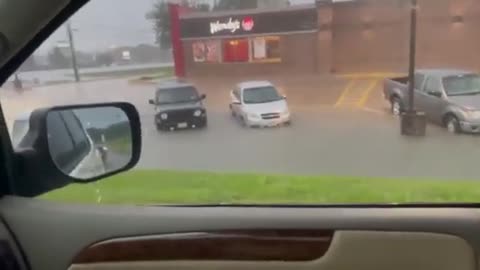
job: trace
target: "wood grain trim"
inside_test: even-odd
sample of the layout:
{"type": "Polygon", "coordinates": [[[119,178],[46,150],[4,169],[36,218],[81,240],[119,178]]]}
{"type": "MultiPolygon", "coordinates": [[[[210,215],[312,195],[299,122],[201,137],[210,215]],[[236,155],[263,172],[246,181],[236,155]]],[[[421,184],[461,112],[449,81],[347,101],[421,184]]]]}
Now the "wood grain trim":
{"type": "Polygon", "coordinates": [[[83,250],[77,255],[72,264],[104,263],[111,262],[156,261],[175,260],[196,260],[249,261],[311,261],[321,258],[328,250],[333,237],[333,231],[325,230],[240,230],[236,231],[228,231],[163,235],[115,239],[95,244],[83,250]]]}

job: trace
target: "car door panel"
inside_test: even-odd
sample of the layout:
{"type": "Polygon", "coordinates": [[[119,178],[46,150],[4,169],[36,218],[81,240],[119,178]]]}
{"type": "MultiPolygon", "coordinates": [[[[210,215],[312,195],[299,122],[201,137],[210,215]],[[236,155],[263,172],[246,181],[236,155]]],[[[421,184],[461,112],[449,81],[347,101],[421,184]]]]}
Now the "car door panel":
{"type": "Polygon", "coordinates": [[[2,222],[0,222],[0,269],[5,270],[20,270],[27,269],[27,266],[24,261],[21,251],[18,247],[17,244],[11,234],[8,227],[2,222]]]}
{"type": "MultiPolygon", "coordinates": [[[[336,231],[330,244],[327,252],[311,250],[307,253],[312,254],[317,251],[323,255],[306,260],[288,260],[288,254],[286,260],[260,260],[256,259],[250,260],[227,260],[223,259],[198,260],[186,258],[182,260],[173,260],[161,258],[155,261],[146,260],[133,262],[129,261],[97,262],[91,262],[87,264],[73,264],[69,270],[113,270],[154,269],[158,270],[183,269],[263,269],[313,269],[317,270],[338,269],[350,270],[367,269],[384,269],[395,270],[412,269],[439,270],[443,269],[474,270],[476,266],[476,258],[472,247],[464,240],[458,237],[442,234],[403,232],[346,231],[336,231]]],[[[270,248],[275,249],[275,243],[266,245],[256,251],[264,250],[270,248]]],[[[170,254],[172,246],[168,250],[160,245],[160,249],[170,254]]],[[[312,239],[304,236],[303,240],[307,242],[312,239]]],[[[218,247],[228,251],[232,250],[227,247],[218,247]]],[[[200,248],[198,253],[203,253],[200,248]]],[[[242,249],[237,251],[242,254],[242,249]]],[[[248,247],[243,246],[238,249],[248,247]]]]}
{"type": "MultiPolygon", "coordinates": [[[[269,265],[307,269],[316,263],[323,263],[317,269],[352,269],[354,261],[358,269],[396,269],[394,264],[408,260],[407,269],[448,269],[447,254],[456,261],[457,269],[473,269],[480,250],[480,210],[464,208],[367,208],[327,207],[323,208],[279,207],[159,207],[62,205],[47,201],[26,199],[15,197],[4,197],[0,202],[0,212],[21,246],[33,269],[65,270],[74,263],[73,268],[97,266],[101,269],[143,269],[137,264],[145,264],[145,269],[166,269],[193,266],[207,269],[240,269],[260,267],[268,269],[269,265]],[[333,236],[324,255],[321,248],[315,249],[317,260],[289,261],[237,260],[184,260],[189,253],[185,250],[185,258],[180,257],[176,260],[165,260],[161,252],[158,260],[154,257],[147,261],[141,260],[130,262],[103,262],[95,263],[79,260],[94,245],[103,241],[142,237],[148,239],[195,233],[227,233],[235,235],[253,231],[287,230],[306,233],[297,238],[318,237],[327,242],[328,234],[320,237],[312,232],[331,231],[333,236]],[[374,268],[372,260],[377,260],[383,268],[374,268]],[[30,225],[35,223],[35,231],[30,225]],[[349,251],[348,246],[356,248],[349,251]],[[387,266],[388,261],[393,262],[387,266]]],[[[134,241],[118,246],[116,250],[134,248],[134,241]]],[[[267,253],[273,244],[262,245],[258,243],[259,250],[267,253]]],[[[135,251],[143,257],[152,248],[145,248],[135,251]]],[[[290,241],[296,237],[282,235],[290,241]]],[[[176,248],[180,255],[184,249],[176,248]]]]}

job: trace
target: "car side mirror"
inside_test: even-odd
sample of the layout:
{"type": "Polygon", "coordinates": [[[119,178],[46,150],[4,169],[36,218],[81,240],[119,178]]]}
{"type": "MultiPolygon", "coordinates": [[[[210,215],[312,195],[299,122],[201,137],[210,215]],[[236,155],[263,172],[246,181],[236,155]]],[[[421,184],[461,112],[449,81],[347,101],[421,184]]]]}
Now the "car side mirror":
{"type": "Polygon", "coordinates": [[[150,99],[149,102],[150,105],[155,105],[155,101],[152,99],[150,99]]]}
{"type": "Polygon", "coordinates": [[[234,93],[234,91],[230,91],[231,103],[233,105],[240,105],[241,103],[237,98],[234,93]]]}
{"type": "Polygon", "coordinates": [[[440,98],[442,97],[442,93],[437,91],[428,91],[427,93],[432,96],[434,96],[440,98]]]}
{"type": "Polygon", "coordinates": [[[134,106],[128,103],[106,103],[104,104],[64,106],[38,109],[31,113],[29,121],[29,129],[15,150],[17,164],[16,171],[19,181],[18,194],[24,196],[35,196],[67,185],[71,183],[89,183],[125,171],[135,166],[139,159],[141,150],[141,132],[139,116],[138,112],[134,106]]]}

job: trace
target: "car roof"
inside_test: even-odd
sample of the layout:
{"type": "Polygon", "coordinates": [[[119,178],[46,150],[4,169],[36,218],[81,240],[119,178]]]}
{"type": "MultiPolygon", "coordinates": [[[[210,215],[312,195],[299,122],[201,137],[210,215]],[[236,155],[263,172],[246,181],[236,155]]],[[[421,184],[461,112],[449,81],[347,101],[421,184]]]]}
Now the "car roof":
{"type": "Polygon", "coordinates": [[[273,86],[273,84],[271,82],[267,81],[245,81],[237,84],[237,87],[241,89],[245,89],[261,87],[269,86],[273,86]]]}
{"type": "Polygon", "coordinates": [[[157,86],[157,90],[171,89],[174,88],[190,87],[194,87],[195,88],[193,84],[179,80],[168,80],[160,82],[157,86]]]}
{"type": "Polygon", "coordinates": [[[433,76],[443,77],[459,75],[470,74],[474,73],[475,72],[465,70],[457,69],[421,69],[416,71],[418,72],[416,73],[421,73],[426,75],[433,76]]]}

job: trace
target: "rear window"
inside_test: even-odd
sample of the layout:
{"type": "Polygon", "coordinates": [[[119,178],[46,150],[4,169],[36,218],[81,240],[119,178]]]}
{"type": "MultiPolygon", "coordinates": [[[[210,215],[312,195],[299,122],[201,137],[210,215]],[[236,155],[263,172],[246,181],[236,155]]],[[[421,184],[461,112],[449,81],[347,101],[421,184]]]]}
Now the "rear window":
{"type": "Polygon", "coordinates": [[[157,91],[156,98],[158,103],[163,104],[180,103],[196,101],[200,98],[197,91],[193,86],[188,86],[186,87],[181,87],[166,89],[162,89],[157,91]]]}

